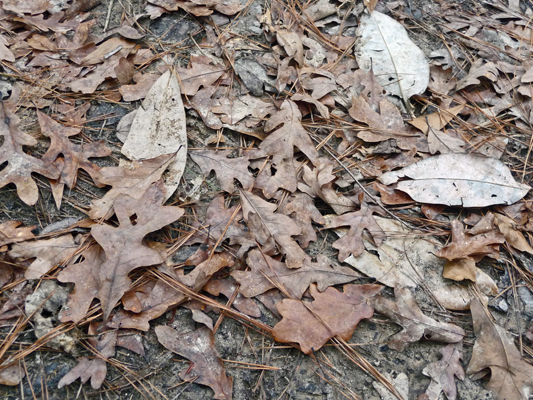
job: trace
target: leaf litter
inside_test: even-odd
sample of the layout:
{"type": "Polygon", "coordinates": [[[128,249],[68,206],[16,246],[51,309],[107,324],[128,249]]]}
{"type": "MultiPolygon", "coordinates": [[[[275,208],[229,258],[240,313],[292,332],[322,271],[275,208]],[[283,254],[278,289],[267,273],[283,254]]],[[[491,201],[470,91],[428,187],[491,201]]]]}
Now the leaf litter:
{"type": "MultiPolygon", "coordinates": [[[[0,351],[0,385],[20,385],[28,378],[25,360],[34,350],[79,338],[68,350],[79,362],[55,381],[57,389],[91,381],[92,394],[112,385],[109,377],[117,368],[132,385],[144,378],[119,361],[118,345],[142,355],[148,343],[136,340],[138,330],[192,363],[175,376],[187,388],[198,384],[210,387],[216,399],[243,398],[225,360],[220,357],[220,331],[230,316],[274,346],[276,340],[309,355],[320,379],[349,398],[376,396],[369,384],[351,389],[330,361],[332,348],[369,374],[381,399],[406,397],[416,393],[419,399],[455,398],[468,395],[455,379],[471,382],[491,372],[487,386],[497,399],[526,399],[531,388],[531,350],[519,337],[517,349],[512,334],[520,337],[532,315],[526,294],[533,283],[528,261],[532,251],[528,125],[531,121],[528,17],[501,4],[474,16],[454,5],[439,5],[448,24],[432,24],[442,31],[443,46],[428,57],[414,42],[404,5],[372,1],[354,5],[333,0],[303,5],[273,0],[270,8],[238,1],[152,0],[135,15],[125,6],[119,20],[108,10],[115,27],[102,29],[91,10],[98,2],[5,1],[1,8],[0,56],[9,81],[3,78],[0,124],[0,198],[5,199],[0,226],[1,329],[8,329],[0,351]],[[422,389],[402,372],[395,377],[380,367],[374,351],[384,344],[398,353],[427,342],[450,343],[436,347],[442,355],[418,369],[430,379],[422,389]],[[169,17],[186,18],[188,12],[201,29],[183,37],[185,60],[172,60],[169,44],[156,36],[149,25],[169,17]],[[364,353],[347,344],[375,322],[403,330],[372,339],[364,353]],[[105,126],[114,115],[94,119],[96,103],[119,104],[127,109],[117,127],[105,126]],[[486,308],[506,312],[512,303],[516,322],[497,325],[486,308]],[[84,215],[90,219],[50,230],[59,215],[84,215]],[[29,304],[53,290],[56,306],[29,304]],[[174,313],[188,313],[181,327],[172,322],[174,313]],[[30,319],[34,323],[36,342],[28,344],[30,319]],[[35,206],[35,219],[24,217],[25,206],[35,206]],[[476,50],[467,57],[459,57],[458,47],[476,50]],[[477,338],[473,347],[468,335],[472,325],[477,338]],[[20,218],[46,229],[22,225],[20,218]],[[27,342],[14,348],[21,334],[27,342]],[[52,197],[58,210],[47,207],[52,197]]],[[[266,399],[263,379],[274,360],[264,354],[246,368],[262,369],[257,386],[266,399]]],[[[245,334],[254,354],[256,344],[245,334]]]]}

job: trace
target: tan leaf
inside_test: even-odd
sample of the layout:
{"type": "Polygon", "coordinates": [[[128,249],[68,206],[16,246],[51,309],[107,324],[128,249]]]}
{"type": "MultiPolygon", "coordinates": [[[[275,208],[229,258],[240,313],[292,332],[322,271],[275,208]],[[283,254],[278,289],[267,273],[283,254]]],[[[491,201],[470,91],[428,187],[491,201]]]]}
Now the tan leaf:
{"type": "MultiPolygon", "coordinates": [[[[223,279],[212,279],[204,285],[203,290],[215,296],[222,294],[229,299],[233,296],[238,287],[238,286],[234,280],[230,278],[223,279]]],[[[245,297],[240,293],[238,293],[232,304],[236,309],[245,314],[258,319],[262,315],[260,309],[253,300],[245,297]]]]}
{"type": "Polygon", "coordinates": [[[370,13],[372,12],[377,4],[378,0],[364,0],[364,3],[365,5],[368,9],[370,13]]]}
{"type": "Polygon", "coordinates": [[[128,165],[116,167],[105,167],[100,170],[102,183],[114,187],[106,193],[103,198],[92,201],[89,217],[95,220],[102,218],[109,219],[114,213],[113,206],[116,199],[122,194],[126,194],[134,198],[140,198],[146,191],[149,186],[160,179],[167,166],[172,162],[174,155],[163,155],[150,160],[135,161],[128,165]]]}
{"type": "Polygon", "coordinates": [[[429,129],[428,138],[429,153],[433,154],[438,153],[442,154],[453,153],[466,153],[465,147],[467,144],[463,139],[449,135],[439,130],[429,129]]]}
{"type": "Polygon", "coordinates": [[[21,381],[25,376],[25,372],[21,365],[16,363],[1,370],[0,371],[0,385],[15,386],[19,385],[21,381]]]}
{"type": "Polygon", "coordinates": [[[449,109],[442,109],[437,112],[431,113],[427,115],[423,115],[408,122],[411,124],[421,130],[423,133],[428,134],[430,126],[433,129],[438,131],[442,129],[451,121],[456,117],[458,113],[462,111],[465,106],[463,105],[459,105],[449,109]]]}
{"type": "Polygon", "coordinates": [[[23,227],[20,226],[22,223],[18,221],[5,221],[0,224],[0,247],[7,244],[21,242],[34,238],[34,234],[32,232],[37,226],[23,227]]]}
{"type": "Polygon", "coordinates": [[[382,290],[382,286],[369,284],[363,285],[345,285],[342,292],[330,287],[321,294],[313,283],[310,288],[310,294],[314,298],[314,302],[305,302],[298,300],[286,299],[279,302],[276,307],[283,318],[273,329],[273,335],[276,340],[283,343],[295,342],[300,344],[302,352],[309,354],[319,349],[330,339],[337,336],[344,340],[349,340],[360,320],[372,317],[374,310],[369,304],[370,299],[382,290]]]}
{"type": "Polygon", "coordinates": [[[119,89],[124,101],[130,102],[139,100],[145,98],[156,81],[159,79],[160,75],[147,73],[143,74],[138,73],[134,75],[135,80],[135,84],[126,85],[122,85],[119,89]]]}
{"type": "Polygon", "coordinates": [[[59,264],[67,260],[74,254],[78,247],[78,245],[71,234],[61,236],[46,240],[30,241],[13,245],[12,250],[8,253],[11,257],[23,260],[36,258],[27,269],[25,273],[26,279],[38,279],[59,264]]]}
{"type": "MultiPolygon", "coordinates": [[[[104,42],[96,47],[96,49],[80,61],[80,64],[85,65],[89,65],[98,64],[103,62],[108,59],[111,54],[118,49],[120,50],[125,49],[131,49],[135,47],[135,43],[124,39],[119,37],[113,37],[104,42]]],[[[117,60],[117,64],[120,65],[120,60],[117,60]]]]}
{"type": "Polygon", "coordinates": [[[248,254],[247,263],[251,270],[249,271],[233,271],[232,276],[241,284],[239,291],[247,297],[254,297],[275,287],[282,288],[294,298],[300,299],[303,294],[312,283],[317,283],[319,291],[324,291],[330,286],[346,283],[354,280],[359,275],[351,269],[333,264],[324,256],[319,256],[317,262],[313,263],[309,261],[304,263],[302,267],[296,270],[287,268],[285,264],[275,259],[263,254],[258,250],[254,249],[248,254]]]}
{"type": "Polygon", "coordinates": [[[148,233],[156,231],[180,218],[185,213],[183,209],[176,207],[163,207],[165,193],[161,181],[149,187],[140,199],[135,199],[127,195],[123,195],[117,198],[114,207],[120,226],[101,225],[95,226],[91,229],[91,234],[102,247],[106,254],[106,261],[100,267],[100,284],[98,296],[102,304],[104,320],[107,320],[116,303],[128,289],[131,281],[127,274],[137,268],[161,263],[163,260],[159,253],[143,244],[143,239],[148,233]]]}
{"type": "Polygon", "coordinates": [[[456,343],[461,341],[465,335],[463,329],[455,325],[438,321],[425,315],[420,309],[411,291],[405,287],[396,286],[394,292],[395,292],[396,302],[388,299],[382,296],[377,296],[371,300],[371,304],[375,311],[387,316],[394,322],[403,327],[403,330],[389,339],[392,341],[388,346],[398,351],[402,351],[411,343],[418,341],[423,337],[429,340],[448,343],[456,343]]]}
{"type": "Polygon", "coordinates": [[[466,257],[468,258],[453,260],[447,260],[443,272],[443,277],[449,279],[457,281],[461,281],[467,279],[473,282],[476,282],[476,275],[477,269],[475,260],[470,257],[466,257]]]}
{"type": "Polygon", "coordinates": [[[198,164],[203,173],[207,176],[211,171],[215,171],[219,182],[222,189],[230,194],[235,191],[234,180],[238,180],[242,185],[243,189],[247,190],[253,185],[254,181],[252,173],[248,170],[249,162],[249,157],[245,157],[228,158],[232,150],[215,151],[209,150],[202,150],[200,151],[195,151],[190,154],[191,158],[198,164]]]}
{"type": "Polygon", "coordinates": [[[118,64],[115,68],[115,73],[121,85],[125,85],[129,84],[132,80],[134,75],[134,65],[133,61],[124,57],[119,60],[118,64]]]}
{"type": "Polygon", "coordinates": [[[423,374],[431,378],[431,382],[425,393],[428,395],[428,399],[438,399],[442,392],[445,394],[448,400],[456,400],[457,396],[457,391],[454,376],[461,380],[465,379],[465,373],[460,361],[463,356],[462,342],[455,344],[451,344],[441,349],[442,359],[436,362],[428,364],[423,370],[423,374]]]}
{"type": "Polygon", "coordinates": [[[519,251],[526,252],[533,255],[533,250],[527,241],[523,234],[513,227],[517,224],[510,218],[504,215],[496,213],[498,214],[494,214],[495,218],[495,223],[498,227],[499,231],[503,234],[507,243],[512,247],[519,251]]]}
{"type": "Polygon", "coordinates": [[[208,386],[212,388],[214,392],[214,399],[232,400],[232,388],[233,378],[227,377],[221,360],[215,347],[214,340],[214,334],[207,328],[202,328],[189,332],[180,334],[169,326],[160,325],[154,328],[159,342],[167,349],[188,359],[193,363],[191,367],[185,368],[180,374],[181,379],[208,386]]]}
{"type": "Polygon", "coordinates": [[[493,391],[498,400],[527,400],[533,387],[533,367],[524,360],[515,346],[513,337],[501,327],[494,323],[489,313],[478,300],[472,300],[471,310],[476,338],[471,358],[467,368],[467,375],[476,374],[476,379],[486,374],[486,370],[490,369],[491,377],[487,387],[493,391]]]}
{"type": "Polygon", "coordinates": [[[481,83],[480,78],[484,78],[494,82],[498,80],[499,73],[497,67],[493,62],[489,62],[484,64],[484,61],[481,57],[472,64],[472,65],[467,75],[457,83],[456,90],[457,91],[471,85],[477,85],[481,83]]]}
{"type": "Polygon", "coordinates": [[[191,272],[186,275],[178,275],[178,279],[184,284],[190,287],[196,292],[200,291],[214,274],[224,268],[233,265],[233,257],[226,252],[220,254],[216,254],[212,257],[198,264],[191,272]]]}
{"type": "Polygon", "coordinates": [[[282,45],[286,52],[289,57],[294,59],[298,63],[300,67],[303,67],[303,45],[299,36],[296,32],[285,30],[278,30],[276,34],[278,43],[282,45]]]}
{"type": "Polygon", "coordinates": [[[43,13],[48,9],[52,7],[52,5],[49,0],[4,0],[3,3],[2,8],[7,11],[11,11],[15,13],[22,14],[30,14],[34,15],[43,13]]]}
{"type": "Polygon", "coordinates": [[[179,77],[179,81],[184,95],[191,96],[195,95],[202,86],[205,88],[212,85],[216,81],[225,73],[225,68],[217,65],[210,65],[211,59],[204,57],[202,58],[191,58],[190,64],[190,68],[185,68],[177,67],[176,72],[179,77]]]}
{"type": "Polygon", "coordinates": [[[372,235],[378,248],[384,238],[385,234],[381,228],[374,220],[373,213],[383,213],[381,209],[376,206],[370,206],[363,201],[360,210],[331,218],[327,223],[326,228],[337,228],[343,226],[351,226],[348,234],[334,242],[333,247],[339,250],[338,260],[342,262],[348,258],[352,253],[354,257],[359,256],[364,250],[363,237],[362,239],[363,231],[366,230],[372,235]]]}

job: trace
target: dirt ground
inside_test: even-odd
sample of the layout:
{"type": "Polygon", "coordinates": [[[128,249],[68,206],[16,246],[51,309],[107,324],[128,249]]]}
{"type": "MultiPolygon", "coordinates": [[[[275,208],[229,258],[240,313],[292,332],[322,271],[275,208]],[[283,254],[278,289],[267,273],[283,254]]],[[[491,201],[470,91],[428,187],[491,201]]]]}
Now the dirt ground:
{"type": "MultiPolygon", "coordinates": [[[[327,367],[317,363],[313,357],[301,354],[298,350],[274,342],[241,323],[226,317],[215,335],[217,349],[224,360],[227,374],[233,378],[233,392],[235,400],[266,399],[302,399],[333,400],[351,398],[345,394],[351,390],[364,400],[393,399],[379,396],[374,378],[357,367],[334,347],[324,347],[320,358],[330,363],[327,367]],[[270,367],[264,370],[259,370],[256,364],[270,367]]],[[[146,333],[134,333],[146,348],[144,357],[124,349],[117,351],[116,359],[145,379],[130,384],[121,371],[110,365],[104,389],[95,391],[87,384],[76,383],[57,390],[59,380],[76,364],[76,356],[91,354],[79,345],[73,355],[50,348],[35,352],[24,359],[32,386],[25,379],[20,387],[0,386],[0,397],[6,399],[46,398],[51,399],[188,399],[195,400],[212,398],[212,389],[193,383],[183,383],[178,375],[188,364],[180,357],[163,348],[152,331],[146,333]]],[[[361,322],[350,341],[367,360],[395,383],[408,382],[409,399],[415,399],[425,391],[431,380],[421,372],[427,364],[440,359],[441,344],[425,341],[414,343],[401,353],[386,346],[386,340],[400,328],[376,315],[370,320],[361,322]]],[[[41,187],[41,200],[34,208],[21,203],[11,185],[0,190],[0,221],[13,219],[41,227],[68,217],[82,217],[76,205],[89,205],[91,197],[99,194],[94,187],[80,180],[81,190],[72,193],[59,212],[43,180],[41,187]]],[[[444,46],[438,37],[438,2],[431,0],[405,0],[400,8],[409,19],[403,22],[411,28],[410,35],[427,55],[444,46]]],[[[156,37],[164,44],[192,44],[191,36],[198,42],[202,39],[198,19],[180,12],[165,15],[155,20],[141,19],[141,24],[153,33],[143,40],[156,42],[156,37]]],[[[139,103],[115,103],[94,101],[88,119],[98,121],[89,123],[86,133],[93,139],[104,139],[113,150],[118,150],[120,145],[115,132],[116,126],[121,117],[138,107],[139,103]]],[[[533,295],[524,289],[520,304],[515,304],[511,294],[502,296],[503,304],[491,309],[501,324],[514,333],[528,326],[533,315],[533,295]]],[[[111,3],[110,27],[118,26],[123,9],[130,15],[142,13],[144,3],[139,0],[104,0],[93,12],[100,15],[97,30],[102,28],[111,3]]],[[[474,381],[467,377],[462,381],[457,380],[459,398],[465,400],[493,399],[493,395],[485,387],[485,379],[474,381]]],[[[182,332],[193,329],[195,324],[188,309],[178,308],[151,322],[153,326],[165,323],[182,332]]],[[[265,6],[265,1],[256,0],[233,30],[261,40],[254,27],[265,6]]],[[[214,132],[204,126],[194,111],[187,111],[190,146],[196,147],[214,132]]],[[[455,312],[453,322],[466,330],[463,365],[469,361],[475,337],[469,315],[455,312]]],[[[484,270],[495,279],[501,290],[507,287],[509,278],[504,265],[490,264],[484,270]]],[[[53,320],[57,317],[58,305],[49,301],[40,314],[53,320]]],[[[259,303],[262,310],[261,322],[274,325],[277,318],[259,303]]],[[[201,174],[192,162],[184,176],[186,183],[201,174]]],[[[33,329],[27,329],[16,342],[26,343],[35,341],[33,329]]],[[[483,6],[473,1],[455,1],[467,10],[476,11],[483,6]]],[[[54,284],[59,303],[68,293],[68,285],[54,284]]],[[[29,111],[22,129],[33,129],[37,124],[29,111]]],[[[211,195],[206,191],[199,203],[198,212],[204,212],[211,195]]],[[[319,231],[318,243],[333,241],[326,231],[319,231]]],[[[186,197],[193,184],[180,188],[176,197],[186,197]]],[[[75,340],[82,338],[84,333],[75,330],[66,334],[75,340]]],[[[190,254],[185,250],[175,256],[184,261],[190,254]]],[[[385,1],[380,0],[378,9],[386,12],[385,1]]],[[[238,142],[238,137],[227,136],[228,143],[238,142]]],[[[324,253],[334,258],[332,247],[324,253]]],[[[0,335],[9,333],[9,328],[2,328],[0,335]]],[[[373,282],[362,277],[360,283],[373,282]]],[[[114,163],[107,159],[101,165],[114,163]]],[[[178,53],[177,62],[184,62],[178,53]]]]}

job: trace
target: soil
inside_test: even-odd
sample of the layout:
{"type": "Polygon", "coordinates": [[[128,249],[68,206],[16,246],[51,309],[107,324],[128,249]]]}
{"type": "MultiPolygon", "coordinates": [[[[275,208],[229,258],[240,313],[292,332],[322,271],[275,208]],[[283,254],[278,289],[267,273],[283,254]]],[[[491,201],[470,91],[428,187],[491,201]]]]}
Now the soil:
{"type": "MultiPolygon", "coordinates": [[[[380,397],[374,386],[375,380],[332,346],[323,348],[317,358],[304,355],[294,348],[276,343],[239,322],[225,317],[215,335],[216,346],[225,364],[227,374],[233,378],[233,392],[235,400],[266,399],[338,400],[350,397],[351,392],[366,400],[390,399],[394,397],[380,397]],[[262,371],[256,365],[270,366],[262,371]]],[[[154,333],[131,333],[139,337],[145,348],[144,356],[119,348],[115,358],[144,379],[129,383],[122,371],[108,363],[108,374],[103,390],[93,390],[89,383],[81,384],[77,382],[57,390],[59,380],[77,363],[76,357],[92,355],[79,345],[72,354],[49,347],[34,352],[25,358],[28,380],[24,379],[20,387],[0,386],[0,397],[6,399],[46,398],[51,399],[145,399],[208,399],[213,397],[212,389],[193,383],[183,383],[177,374],[190,365],[187,361],[163,348],[158,342],[154,333]]],[[[376,316],[370,320],[361,322],[350,342],[374,366],[393,381],[407,377],[409,384],[409,399],[415,399],[424,392],[431,380],[421,372],[427,364],[440,359],[441,344],[425,341],[414,343],[401,353],[391,349],[386,344],[387,339],[399,330],[398,326],[376,316]]],[[[70,194],[59,212],[56,208],[44,178],[40,183],[42,198],[34,208],[21,203],[11,185],[0,190],[0,221],[12,219],[41,228],[67,217],[83,217],[77,207],[89,205],[92,197],[102,194],[92,185],[79,179],[80,189],[70,194]]],[[[203,34],[200,28],[201,20],[179,11],[151,21],[145,17],[139,22],[152,32],[145,39],[157,51],[156,37],[165,45],[175,45],[177,63],[185,63],[180,48],[200,41],[203,34]]],[[[434,50],[444,47],[437,35],[437,0],[406,0],[401,8],[412,38],[429,55],[434,50]]],[[[122,116],[139,106],[139,102],[125,103],[94,101],[89,114],[90,123],[84,132],[93,139],[103,139],[114,151],[114,157],[120,158],[120,143],[115,134],[116,125],[122,116]]],[[[104,0],[93,12],[100,16],[94,32],[101,33],[111,3],[109,27],[119,26],[123,9],[130,15],[142,14],[144,3],[140,0],[104,0]]],[[[264,1],[255,0],[249,9],[232,28],[236,32],[262,40],[257,33],[257,19],[266,5],[264,1]]],[[[151,326],[163,324],[172,326],[179,331],[188,331],[196,327],[189,310],[178,308],[151,322],[151,326]]],[[[467,378],[462,381],[457,380],[459,398],[465,400],[493,399],[493,394],[485,389],[486,381],[467,378]]],[[[194,111],[188,111],[190,147],[200,147],[209,136],[215,133],[204,126],[194,111]]],[[[498,320],[514,333],[519,331],[512,296],[503,296],[504,305],[492,310],[498,320]]],[[[469,314],[457,313],[452,315],[454,322],[466,330],[463,366],[470,360],[474,336],[469,314]]],[[[192,183],[182,187],[171,201],[201,195],[196,211],[201,214],[212,197],[206,189],[191,195],[192,183]]],[[[486,271],[496,278],[501,290],[508,286],[508,276],[496,264],[487,266],[486,271]]],[[[327,249],[321,253],[334,257],[331,232],[319,231],[318,245],[327,249]]],[[[525,311],[523,326],[533,317],[533,296],[525,289],[521,306],[525,311]]],[[[43,317],[55,322],[58,309],[51,304],[39,311],[43,317]]],[[[202,173],[191,162],[184,176],[185,182],[191,182],[202,173]]],[[[34,327],[23,332],[15,343],[30,343],[35,341],[34,327]]],[[[258,303],[262,310],[262,322],[273,326],[278,318],[258,303]]],[[[21,128],[28,130],[35,128],[35,115],[29,110],[21,128]]],[[[472,1],[456,1],[468,10],[478,10],[482,6],[472,1]]],[[[84,335],[76,329],[66,334],[76,344],[84,335]]],[[[229,133],[226,138],[229,144],[238,143],[238,135],[229,133]]],[[[69,286],[57,284],[59,292],[68,293],[69,286]]],[[[216,188],[216,180],[210,176],[207,187],[216,188]]],[[[377,10],[386,11],[385,1],[381,0],[377,10]]],[[[109,158],[102,163],[112,166],[117,160],[109,158]]],[[[175,257],[187,259],[189,249],[175,257]]],[[[7,335],[9,328],[2,328],[0,335],[7,335]]],[[[217,315],[211,311],[210,316],[216,319],[217,315]]],[[[221,21],[227,17],[215,15],[221,21]]],[[[372,281],[361,277],[360,282],[372,281]]]]}

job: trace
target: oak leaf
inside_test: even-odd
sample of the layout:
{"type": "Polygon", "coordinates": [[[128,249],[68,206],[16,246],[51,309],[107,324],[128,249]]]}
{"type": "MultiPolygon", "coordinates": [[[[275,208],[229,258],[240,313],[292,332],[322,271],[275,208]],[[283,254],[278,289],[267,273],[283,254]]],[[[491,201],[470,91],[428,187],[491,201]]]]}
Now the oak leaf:
{"type": "Polygon", "coordinates": [[[116,303],[128,289],[131,281],[127,274],[136,268],[158,264],[164,261],[158,251],[154,250],[143,244],[144,237],[149,233],[158,230],[180,218],[185,213],[183,209],[176,207],[163,207],[164,195],[163,183],[159,181],[148,188],[140,199],[135,199],[127,195],[119,196],[113,205],[119,222],[119,226],[101,225],[96,226],[91,229],[92,236],[104,249],[106,256],[106,261],[101,265],[99,274],[100,282],[98,297],[102,304],[104,320],[108,318],[116,303]]]}
{"type": "MultiPolygon", "coordinates": [[[[203,290],[214,296],[218,296],[222,294],[230,300],[238,287],[238,286],[234,280],[230,278],[225,279],[211,279],[204,285],[203,290]]],[[[257,318],[261,317],[261,310],[255,303],[253,300],[245,297],[240,293],[238,293],[231,305],[241,312],[249,316],[257,318]]]]}
{"type": "Polygon", "coordinates": [[[288,268],[300,268],[307,256],[298,244],[292,237],[301,234],[301,229],[293,220],[285,215],[275,212],[277,206],[264,200],[257,196],[250,193],[241,191],[241,202],[243,211],[243,215],[252,235],[258,243],[264,246],[263,250],[267,255],[276,250],[276,244],[280,247],[281,251],[286,257],[286,263],[288,268]]]}
{"type": "Polygon", "coordinates": [[[7,244],[21,242],[34,238],[34,234],[32,232],[35,228],[35,226],[25,227],[19,227],[22,223],[18,221],[5,221],[0,224],[0,247],[7,244]]]}
{"type": "Polygon", "coordinates": [[[374,312],[373,308],[369,303],[370,299],[382,290],[382,286],[370,284],[360,285],[344,285],[343,292],[331,287],[322,293],[318,292],[316,284],[310,286],[309,292],[314,299],[314,302],[304,302],[299,300],[287,299],[280,301],[276,306],[283,318],[273,329],[273,335],[276,341],[284,343],[294,342],[299,343],[302,351],[307,355],[319,349],[330,339],[337,336],[346,341],[350,339],[357,325],[362,319],[371,318],[374,312]]]}
{"type": "Polygon", "coordinates": [[[76,252],[78,245],[71,234],[61,236],[46,240],[30,241],[13,245],[9,255],[14,258],[24,260],[32,258],[36,258],[27,269],[25,273],[26,279],[38,279],[40,278],[58,264],[67,260],[76,252]]]}
{"type": "Polygon", "coordinates": [[[212,388],[214,392],[214,399],[218,399],[231,400],[233,379],[226,376],[223,364],[215,347],[213,332],[205,327],[189,332],[180,334],[175,330],[168,326],[160,325],[155,328],[155,332],[160,343],[167,349],[188,359],[193,363],[191,367],[184,369],[179,375],[181,379],[208,386],[212,388]]]}
{"type": "Polygon", "coordinates": [[[448,343],[456,343],[461,341],[465,335],[463,329],[455,325],[438,321],[425,315],[419,307],[410,289],[404,287],[396,286],[394,290],[396,299],[396,303],[382,296],[376,296],[371,303],[375,311],[387,316],[394,322],[402,326],[403,330],[391,337],[388,346],[398,351],[402,351],[411,343],[418,341],[423,337],[426,339],[448,343]]]}
{"type": "Polygon", "coordinates": [[[487,374],[490,368],[491,376],[487,387],[492,390],[498,400],[528,400],[533,386],[533,367],[523,359],[515,345],[513,337],[501,327],[495,324],[487,310],[482,306],[480,300],[472,300],[471,310],[476,338],[471,358],[467,368],[467,375],[475,374],[477,379],[487,374]]]}
{"type": "Polygon", "coordinates": [[[237,179],[245,190],[249,188],[253,185],[254,181],[252,174],[248,170],[249,162],[249,158],[245,156],[234,158],[227,158],[231,151],[229,150],[219,151],[204,150],[192,152],[189,156],[197,163],[204,174],[208,175],[211,171],[215,171],[218,180],[222,189],[230,194],[235,191],[234,180],[237,179]]]}
{"type": "Polygon", "coordinates": [[[75,184],[78,170],[82,169],[90,175],[96,185],[100,187],[104,185],[100,183],[100,176],[99,172],[101,168],[91,162],[88,158],[105,157],[111,154],[111,149],[107,148],[103,141],[81,144],[76,144],[70,141],[69,137],[81,133],[81,128],[66,127],[57,122],[42,112],[38,111],[37,114],[42,133],[51,139],[51,143],[49,148],[43,157],[43,161],[50,163],[54,162],[61,153],[64,159],[64,163],[61,169],[61,174],[59,179],[59,183],[66,184],[69,188],[73,188],[75,184]]]}
{"type": "Polygon", "coordinates": [[[153,159],[136,161],[117,167],[105,167],[100,170],[101,178],[101,183],[114,187],[106,193],[103,198],[99,199],[93,201],[89,213],[90,218],[95,219],[103,218],[108,220],[114,213],[113,206],[116,199],[121,195],[126,194],[134,198],[140,198],[152,184],[160,179],[164,171],[173,160],[175,156],[171,154],[157,157],[153,159]]]}
{"type": "Polygon", "coordinates": [[[263,254],[259,250],[255,249],[248,254],[247,263],[251,270],[249,271],[233,271],[232,275],[241,285],[239,289],[240,293],[250,298],[258,295],[276,287],[282,288],[295,299],[300,299],[303,294],[312,283],[316,283],[319,291],[324,291],[330,286],[346,283],[352,281],[359,276],[356,272],[349,268],[340,266],[333,264],[324,256],[318,256],[317,262],[314,263],[306,261],[302,267],[298,269],[290,269],[282,262],[263,254]]]}
{"type": "Polygon", "coordinates": [[[427,394],[429,399],[439,399],[442,392],[444,392],[448,400],[455,400],[457,397],[457,391],[454,376],[461,380],[465,379],[465,373],[460,361],[463,357],[462,342],[448,345],[440,350],[443,358],[439,361],[428,364],[423,370],[423,374],[431,378],[432,380],[425,393],[427,394]]]}
{"type": "Polygon", "coordinates": [[[32,205],[36,203],[38,199],[38,188],[31,175],[34,172],[38,173],[52,179],[59,178],[59,170],[51,164],[26,154],[23,150],[23,146],[34,146],[38,143],[33,137],[23,132],[18,128],[19,118],[2,103],[0,106],[0,134],[3,138],[3,143],[0,148],[0,165],[7,163],[0,171],[0,188],[12,182],[17,188],[17,193],[21,200],[28,205],[32,205]]]}
{"type": "Polygon", "coordinates": [[[351,226],[348,234],[334,242],[333,247],[339,250],[338,260],[342,262],[352,254],[355,258],[364,252],[364,245],[362,236],[365,229],[373,236],[375,242],[378,247],[382,242],[385,234],[372,215],[374,213],[383,213],[381,209],[376,206],[370,206],[363,201],[360,210],[331,218],[326,225],[327,228],[337,228],[343,226],[351,226]]]}
{"type": "Polygon", "coordinates": [[[225,73],[225,68],[217,65],[211,65],[211,59],[204,56],[192,57],[190,61],[190,68],[185,68],[177,67],[175,70],[178,75],[183,94],[189,96],[194,96],[203,85],[204,88],[212,85],[216,81],[225,73]]]}

